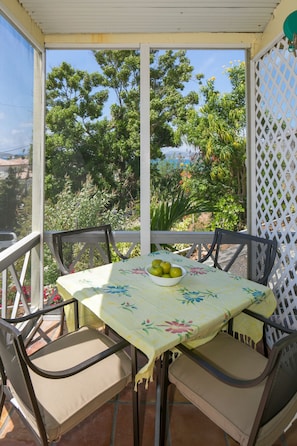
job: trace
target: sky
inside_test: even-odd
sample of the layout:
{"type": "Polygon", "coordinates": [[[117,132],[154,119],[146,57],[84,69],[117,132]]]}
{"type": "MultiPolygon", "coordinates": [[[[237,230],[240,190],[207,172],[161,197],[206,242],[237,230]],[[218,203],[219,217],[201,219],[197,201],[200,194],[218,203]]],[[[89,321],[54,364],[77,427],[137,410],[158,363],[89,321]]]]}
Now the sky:
{"type": "MultiPolygon", "coordinates": [[[[244,61],[244,50],[188,50],[187,55],[191,61],[191,63],[195,68],[195,72],[203,73],[206,79],[210,78],[214,76],[216,79],[215,85],[218,90],[224,92],[230,91],[230,83],[228,78],[224,73],[225,69],[231,66],[232,63],[240,61],[244,61]]],[[[51,71],[53,67],[58,66],[64,61],[68,61],[74,68],[92,71],[96,71],[98,66],[92,53],[92,51],[84,50],[49,50],[46,55],[47,63],[47,72],[51,71]]],[[[188,84],[190,89],[197,89],[197,81],[194,80],[188,84]]]]}
{"type": "MultiPolygon", "coordinates": [[[[26,154],[32,141],[32,119],[33,103],[32,99],[33,85],[33,51],[29,44],[0,16],[0,146],[0,157],[16,154],[26,154]]],[[[215,77],[215,88],[222,92],[230,92],[230,84],[228,78],[224,72],[230,65],[244,60],[244,50],[188,50],[187,54],[195,68],[195,73],[203,73],[206,79],[215,77]]],[[[46,55],[47,67],[47,72],[51,71],[53,67],[58,66],[64,61],[68,62],[75,68],[92,72],[99,69],[91,50],[48,50],[46,55]]],[[[188,90],[197,90],[197,82],[193,79],[188,86],[188,90]]]]}
{"type": "Polygon", "coordinates": [[[0,16],[0,58],[1,62],[0,67],[0,157],[2,152],[17,153],[22,153],[23,149],[27,151],[32,139],[32,114],[33,104],[32,100],[33,84],[33,52],[31,47],[22,37],[12,30],[11,26],[0,16]]]}

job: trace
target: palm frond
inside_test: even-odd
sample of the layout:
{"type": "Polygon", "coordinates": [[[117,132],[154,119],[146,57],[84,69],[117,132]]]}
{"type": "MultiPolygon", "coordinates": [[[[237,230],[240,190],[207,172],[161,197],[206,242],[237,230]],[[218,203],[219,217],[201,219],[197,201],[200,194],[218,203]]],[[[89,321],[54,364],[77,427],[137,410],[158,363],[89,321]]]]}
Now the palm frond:
{"type": "Polygon", "coordinates": [[[161,202],[157,205],[151,205],[151,230],[170,230],[174,225],[182,220],[186,216],[193,214],[200,214],[203,212],[209,212],[213,211],[209,203],[201,200],[191,200],[182,190],[177,193],[177,195],[170,200],[161,202]]]}

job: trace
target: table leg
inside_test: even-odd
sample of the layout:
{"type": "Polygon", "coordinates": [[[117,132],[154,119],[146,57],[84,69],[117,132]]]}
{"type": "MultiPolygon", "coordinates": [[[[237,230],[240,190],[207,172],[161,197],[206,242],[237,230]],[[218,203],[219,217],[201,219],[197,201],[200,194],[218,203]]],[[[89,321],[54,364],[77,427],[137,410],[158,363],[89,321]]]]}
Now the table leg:
{"type": "Polygon", "coordinates": [[[156,384],[156,407],[155,430],[155,439],[154,446],[165,446],[166,434],[167,402],[168,376],[168,368],[170,356],[170,352],[168,351],[164,353],[163,357],[158,360],[156,365],[157,369],[156,384]]]}

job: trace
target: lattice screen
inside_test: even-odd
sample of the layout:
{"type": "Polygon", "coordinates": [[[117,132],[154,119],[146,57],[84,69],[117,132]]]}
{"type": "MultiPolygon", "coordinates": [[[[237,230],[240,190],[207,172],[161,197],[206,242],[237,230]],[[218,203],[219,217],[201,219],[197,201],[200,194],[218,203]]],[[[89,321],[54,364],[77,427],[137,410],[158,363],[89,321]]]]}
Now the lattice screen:
{"type": "MultiPolygon", "coordinates": [[[[297,237],[297,204],[296,200],[297,190],[297,57],[288,52],[288,42],[283,39],[276,44],[255,63],[255,168],[254,177],[255,197],[252,212],[252,220],[258,234],[263,236],[269,232],[271,237],[276,237],[279,244],[279,253],[270,283],[278,300],[278,307],[276,313],[276,317],[280,322],[293,328],[297,329],[297,275],[296,271],[297,261],[296,243],[297,237]]],[[[269,338],[272,344],[279,336],[275,333],[270,333],[269,338]]]]}

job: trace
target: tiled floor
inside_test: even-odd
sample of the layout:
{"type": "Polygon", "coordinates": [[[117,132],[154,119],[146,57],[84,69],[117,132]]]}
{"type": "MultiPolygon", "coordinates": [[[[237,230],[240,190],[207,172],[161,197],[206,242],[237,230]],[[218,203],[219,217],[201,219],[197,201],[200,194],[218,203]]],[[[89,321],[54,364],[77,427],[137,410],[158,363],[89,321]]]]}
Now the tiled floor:
{"type": "MultiPolygon", "coordinates": [[[[58,446],[133,446],[131,394],[132,390],[130,386],[122,392],[117,399],[111,401],[61,439],[58,446]]],[[[169,398],[169,412],[170,420],[166,446],[237,446],[236,442],[229,437],[225,433],[209,420],[197,409],[188,402],[171,386],[169,398]]],[[[23,425],[15,411],[7,404],[0,419],[0,446],[34,446],[35,444],[31,435],[23,425]]],[[[150,383],[148,391],[140,385],[141,415],[141,432],[142,446],[154,446],[154,418],[155,404],[154,383],[150,383]]],[[[273,446],[297,446],[297,420],[282,438],[275,442],[273,446]]],[[[45,328],[49,336],[53,334],[51,322],[51,328],[45,328]]]]}

